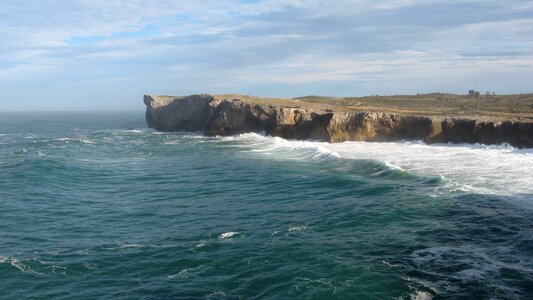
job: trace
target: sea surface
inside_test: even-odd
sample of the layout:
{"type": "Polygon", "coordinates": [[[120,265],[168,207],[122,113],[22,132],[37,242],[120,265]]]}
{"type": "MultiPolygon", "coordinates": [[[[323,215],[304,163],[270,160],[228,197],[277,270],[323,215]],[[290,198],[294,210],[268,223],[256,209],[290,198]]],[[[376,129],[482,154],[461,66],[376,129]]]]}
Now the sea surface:
{"type": "Polygon", "coordinates": [[[228,137],[206,137],[199,133],[160,133],[147,128],[143,112],[94,113],[0,113],[0,299],[420,299],[533,299],[533,150],[522,150],[507,146],[459,145],[426,145],[419,142],[378,143],[349,142],[336,144],[307,141],[291,141],[259,134],[245,134],[228,137]]]}

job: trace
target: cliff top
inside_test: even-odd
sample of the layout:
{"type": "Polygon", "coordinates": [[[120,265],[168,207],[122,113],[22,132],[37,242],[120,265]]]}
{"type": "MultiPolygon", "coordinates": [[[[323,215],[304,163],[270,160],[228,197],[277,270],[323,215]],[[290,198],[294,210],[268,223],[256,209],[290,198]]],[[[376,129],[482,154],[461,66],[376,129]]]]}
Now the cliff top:
{"type": "MultiPolygon", "coordinates": [[[[465,95],[460,95],[441,93],[434,93],[430,94],[404,95],[385,96],[343,97],[308,96],[289,99],[281,98],[273,98],[234,94],[213,95],[217,99],[238,99],[244,102],[267,105],[310,108],[324,110],[328,109],[336,111],[360,111],[383,112],[410,115],[440,116],[485,119],[504,120],[528,122],[533,122],[533,94],[495,95],[491,94],[481,95],[477,94],[465,95]]],[[[157,96],[164,102],[169,101],[177,97],[157,96]]]]}

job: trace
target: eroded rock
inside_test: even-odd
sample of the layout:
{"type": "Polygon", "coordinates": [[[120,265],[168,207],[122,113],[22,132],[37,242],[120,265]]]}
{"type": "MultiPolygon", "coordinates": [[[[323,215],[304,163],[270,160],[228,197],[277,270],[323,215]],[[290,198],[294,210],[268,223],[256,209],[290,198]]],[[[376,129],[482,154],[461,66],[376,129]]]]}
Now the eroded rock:
{"type": "Polygon", "coordinates": [[[149,127],[162,131],[202,131],[209,135],[229,135],[248,132],[265,132],[269,135],[292,139],[309,139],[332,142],[355,141],[378,141],[421,140],[427,143],[470,143],[499,144],[506,143],[518,147],[533,147],[533,123],[521,122],[498,122],[472,119],[406,115],[374,112],[336,112],[329,109],[321,110],[298,106],[279,106],[255,103],[233,98],[220,99],[210,95],[193,95],[185,97],[159,96],[144,95],[144,101],[146,105],[146,119],[149,127]]]}

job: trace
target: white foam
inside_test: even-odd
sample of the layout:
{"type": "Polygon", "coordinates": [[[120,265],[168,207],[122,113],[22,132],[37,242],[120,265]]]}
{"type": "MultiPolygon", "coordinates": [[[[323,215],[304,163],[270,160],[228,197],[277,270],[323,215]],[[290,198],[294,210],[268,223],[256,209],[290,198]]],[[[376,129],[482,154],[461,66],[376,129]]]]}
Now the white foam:
{"type": "Polygon", "coordinates": [[[308,225],[310,224],[306,224],[304,225],[294,226],[289,228],[288,230],[289,232],[298,231],[302,231],[308,228],[309,227],[308,225]]]}
{"type": "Polygon", "coordinates": [[[31,268],[20,262],[19,260],[15,259],[11,259],[9,263],[14,267],[15,267],[20,270],[24,272],[31,272],[31,268]]]}
{"type": "Polygon", "coordinates": [[[419,291],[418,291],[411,295],[411,300],[430,300],[432,299],[432,295],[430,293],[419,291]]]}
{"type": "Polygon", "coordinates": [[[124,243],[126,244],[117,244],[117,246],[113,247],[102,247],[102,249],[107,250],[116,250],[123,249],[134,248],[138,248],[145,247],[144,245],[136,244],[130,244],[124,243]]]}
{"type": "Polygon", "coordinates": [[[270,159],[307,161],[313,160],[348,159],[375,160],[384,162],[388,168],[423,176],[435,177],[439,176],[446,181],[446,186],[438,188],[435,195],[452,191],[471,192],[483,194],[512,195],[529,195],[533,193],[533,149],[519,149],[505,145],[501,145],[441,144],[428,145],[421,142],[355,142],[333,143],[291,140],[287,140],[277,137],[271,137],[254,133],[248,133],[234,136],[214,138],[215,142],[238,143],[226,147],[237,147],[250,154],[264,156],[270,159]]]}
{"type": "Polygon", "coordinates": [[[86,268],[90,270],[92,270],[97,269],[97,265],[93,263],[84,262],[83,265],[86,268]]]}
{"type": "Polygon", "coordinates": [[[47,261],[40,260],[35,257],[33,257],[33,261],[37,262],[41,264],[48,265],[53,265],[54,263],[55,262],[47,261]]]}
{"type": "Polygon", "coordinates": [[[208,295],[207,296],[208,299],[212,297],[220,298],[221,297],[225,297],[226,295],[226,293],[222,291],[216,291],[208,295]]]}
{"type": "Polygon", "coordinates": [[[168,279],[171,279],[177,277],[188,277],[189,274],[200,269],[202,267],[200,266],[193,268],[186,268],[178,272],[178,273],[167,276],[168,279]]]}
{"type": "Polygon", "coordinates": [[[118,249],[131,248],[135,248],[144,247],[143,245],[135,244],[126,244],[119,246],[118,249]]]}
{"type": "Polygon", "coordinates": [[[241,234],[239,232],[235,232],[231,231],[233,232],[226,232],[219,235],[218,239],[220,240],[233,237],[233,236],[241,234]]]}
{"type": "Polygon", "coordinates": [[[25,273],[31,273],[39,275],[44,275],[34,270],[29,266],[21,262],[17,259],[16,258],[0,256],[0,263],[4,264],[5,263],[10,265],[25,273]]]}
{"type": "Polygon", "coordinates": [[[80,141],[85,144],[95,144],[97,143],[93,141],[85,138],[81,138],[80,141]]]}
{"type": "Polygon", "coordinates": [[[239,142],[237,146],[249,152],[255,153],[287,160],[325,159],[334,159],[342,157],[338,153],[326,147],[327,143],[308,141],[292,140],[288,140],[278,137],[267,136],[255,133],[246,133],[238,135],[223,137],[216,137],[223,142],[239,142]]]}
{"type": "Polygon", "coordinates": [[[533,194],[533,149],[520,150],[509,146],[461,145],[440,144],[429,145],[419,142],[370,143],[360,142],[347,142],[338,144],[327,144],[326,147],[340,154],[343,158],[356,159],[373,159],[387,162],[389,167],[398,166],[403,170],[417,174],[429,176],[441,176],[450,180],[449,188],[486,194],[533,194]]]}
{"type": "Polygon", "coordinates": [[[381,263],[389,267],[394,267],[392,268],[398,267],[398,265],[392,264],[385,260],[382,260],[381,263]]]}

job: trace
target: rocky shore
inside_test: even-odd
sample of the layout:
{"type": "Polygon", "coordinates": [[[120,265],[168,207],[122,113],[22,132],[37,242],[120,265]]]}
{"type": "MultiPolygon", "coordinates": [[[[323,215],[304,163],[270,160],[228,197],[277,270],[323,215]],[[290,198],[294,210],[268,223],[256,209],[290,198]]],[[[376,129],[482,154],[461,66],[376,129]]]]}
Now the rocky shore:
{"type": "Polygon", "coordinates": [[[255,101],[248,98],[216,96],[203,94],[182,97],[145,95],[146,115],[148,126],[160,131],[201,131],[208,135],[230,135],[249,132],[264,132],[268,135],[292,139],[307,139],[331,142],[356,141],[378,141],[419,140],[429,143],[478,143],[490,145],[506,143],[519,148],[533,148],[533,122],[481,119],[460,117],[407,115],[394,113],[362,111],[349,111],[332,107],[324,108],[297,101],[280,104],[266,101],[255,101]]]}

